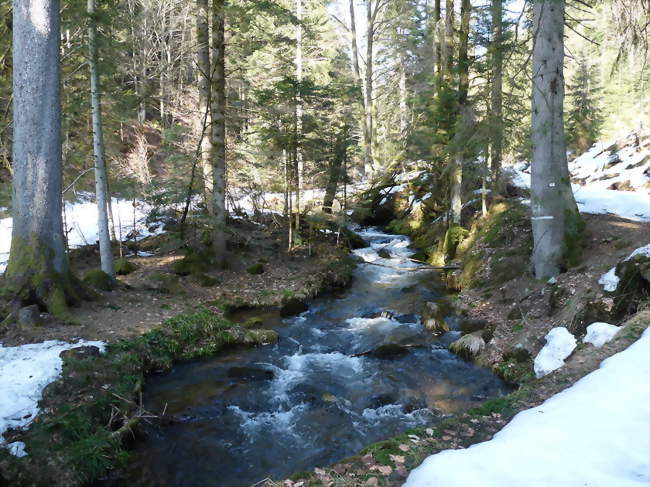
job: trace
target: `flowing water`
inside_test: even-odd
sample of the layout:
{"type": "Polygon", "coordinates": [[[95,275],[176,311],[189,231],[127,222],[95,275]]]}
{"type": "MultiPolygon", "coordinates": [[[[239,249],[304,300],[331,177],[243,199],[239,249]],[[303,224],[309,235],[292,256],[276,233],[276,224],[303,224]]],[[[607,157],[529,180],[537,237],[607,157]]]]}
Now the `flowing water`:
{"type": "MultiPolygon", "coordinates": [[[[460,335],[456,330],[436,339],[424,330],[417,314],[425,301],[445,299],[437,272],[406,259],[412,254],[407,237],[386,234],[374,228],[358,231],[372,246],[354,252],[365,261],[356,269],[353,284],[342,294],[313,300],[307,313],[274,323],[281,339],[277,345],[250,349],[237,349],[208,360],[177,365],[168,374],[149,376],[145,390],[145,405],[149,411],[164,411],[175,419],[169,424],[147,426],[146,439],[137,443],[127,475],[113,485],[148,486],[197,486],[246,487],[266,477],[278,478],[334,462],[359,451],[364,445],[399,433],[411,427],[434,423],[437,419],[506,392],[506,386],[491,373],[466,362],[447,352],[446,345],[460,335]],[[380,358],[370,352],[385,344],[405,344],[409,353],[380,358]]],[[[453,326],[453,316],[447,320],[453,326]]]]}

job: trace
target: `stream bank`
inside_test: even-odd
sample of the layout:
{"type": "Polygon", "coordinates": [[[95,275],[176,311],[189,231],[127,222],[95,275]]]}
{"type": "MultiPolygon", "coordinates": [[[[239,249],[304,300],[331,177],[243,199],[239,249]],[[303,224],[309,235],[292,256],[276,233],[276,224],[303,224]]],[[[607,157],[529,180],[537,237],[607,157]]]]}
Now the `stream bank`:
{"type": "Polygon", "coordinates": [[[274,327],[280,338],[276,345],[248,350],[235,350],[209,359],[174,366],[169,373],[150,376],[145,386],[144,404],[147,411],[166,411],[162,421],[144,427],[145,440],[137,442],[132,461],[126,471],[101,485],[208,485],[217,479],[220,486],[247,487],[268,477],[281,478],[297,470],[311,470],[314,466],[327,465],[355,452],[367,444],[417,426],[440,422],[448,415],[481,404],[485,399],[506,394],[509,389],[489,372],[468,363],[448,352],[446,345],[458,335],[454,316],[446,316],[451,331],[436,338],[423,327],[419,314],[423,302],[445,302],[444,288],[435,270],[411,262],[408,238],[371,228],[359,231],[371,246],[354,251],[364,261],[357,267],[352,285],[345,290],[310,301],[308,312],[278,322],[277,315],[234,315],[241,320],[274,327]]]}
{"type": "MultiPolygon", "coordinates": [[[[41,412],[26,431],[8,431],[5,436],[7,442],[21,441],[26,444],[27,456],[18,459],[0,448],[0,485],[75,486],[85,485],[109,471],[125,464],[133,432],[149,414],[141,408],[140,395],[146,372],[167,370],[176,363],[214,355],[234,346],[248,347],[271,343],[277,339],[277,334],[254,323],[238,324],[227,318],[232,310],[261,305],[278,307],[294,305],[323,292],[334,292],[348,285],[356,264],[348,255],[348,238],[340,238],[340,247],[335,234],[313,231],[316,242],[287,254],[277,248],[281,246],[281,230],[266,229],[252,223],[242,222],[237,225],[241,237],[245,229],[250,229],[250,238],[258,236],[261,248],[249,244],[239,252],[234,249],[231,268],[227,270],[204,268],[221,283],[210,287],[201,286],[194,275],[180,276],[174,272],[174,263],[182,258],[183,253],[164,251],[167,240],[164,236],[143,244],[158,252],[152,257],[142,256],[128,259],[137,265],[137,270],[120,278],[120,287],[113,291],[98,291],[96,299],[75,310],[79,323],[50,323],[29,328],[10,324],[1,330],[3,343],[16,345],[34,340],[53,339],[74,340],[78,338],[108,341],[108,352],[100,355],[95,348],[82,348],[63,356],[63,374],[61,379],[46,388],[40,404],[41,412]],[[151,274],[161,275],[174,285],[169,289],[151,288],[151,274]],[[252,261],[266,260],[264,273],[257,275],[245,271],[252,261]]],[[[87,249],[91,261],[93,249],[87,249]]]]}

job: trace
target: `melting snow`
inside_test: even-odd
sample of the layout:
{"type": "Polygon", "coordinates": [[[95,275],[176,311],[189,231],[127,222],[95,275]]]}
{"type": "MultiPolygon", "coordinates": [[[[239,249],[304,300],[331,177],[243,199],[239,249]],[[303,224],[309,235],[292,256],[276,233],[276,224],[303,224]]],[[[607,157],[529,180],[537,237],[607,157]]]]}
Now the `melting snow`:
{"type": "Polygon", "coordinates": [[[539,353],[535,359],[534,364],[534,369],[535,373],[538,378],[546,375],[553,371],[558,369],[564,364],[564,360],[571,354],[576,347],[576,339],[565,327],[557,327],[550,330],[546,337],[546,344],[539,353]]]}
{"type": "Polygon", "coordinates": [[[600,322],[591,324],[587,328],[587,333],[583,340],[584,343],[591,344],[598,348],[611,341],[620,330],[620,328],[611,324],[600,322]]]}
{"type": "MultiPolygon", "coordinates": [[[[615,292],[617,288],[620,279],[616,274],[616,268],[612,268],[605,274],[599,279],[598,283],[603,286],[605,291],[610,292],[615,292]]],[[[636,249],[623,261],[628,261],[638,255],[643,255],[650,258],[650,244],[647,245],[636,249]]]]}
{"type": "Polygon", "coordinates": [[[4,347],[0,344],[0,404],[0,445],[9,447],[11,452],[21,457],[24,453],[24,445],[17,443],[6,445],[2,436],[9,428],[20,428],[28,426],[39,413],[38,403],[46,386],[58,379],[61,375],[63,363],[59,355],[63,351],[84,346],[96,346],[103,352],[106,345],[102,342],[93,342],[79,341],[76,345],[59,341],[47,341],[41,343],[31,344],[14,347],[4,347]]]}
{"type": "Polygon", "coordinates": [[[650,330],[646,330],[640,340],[624,351],[604,361],[599,369],[586,376],[571,387],[552,397],[540,406],[521,412],[500,432],[490,441],[478,444],[462,450],[447,450],[427,458],[421,466],[413,471],[404,485],[408,487],[547,487],[551,486],[566,487],[641,487],[650,484],[650,359],[650,330]]]}

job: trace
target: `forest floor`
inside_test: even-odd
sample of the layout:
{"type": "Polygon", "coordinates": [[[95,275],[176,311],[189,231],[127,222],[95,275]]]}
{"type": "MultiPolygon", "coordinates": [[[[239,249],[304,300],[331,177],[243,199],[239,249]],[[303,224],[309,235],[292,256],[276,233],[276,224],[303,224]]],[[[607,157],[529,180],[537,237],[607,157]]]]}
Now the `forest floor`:
{"type": "MultiPolygon", "coordinates": [[[[147,238],[139,243],[141,252],[154,255],[144,257],[132,256],[127,259],[138,267],[127,275],[117,276],[118,286],[112,291],[93,290],[96,296],[70,309],[70,318],[63,321],[48,317],[44,326],[10,326],[0,329],[0,339],[5,346],[13,346],[36,341],[55,340],[71,341],[80,339],[110,342],[137,337],[158,326],[166,320],[209,303],[226,303],[236,307],[279,306],[287,296],[312,297],[339,277],[332,274],[332,266],[345,256],[346,252],[336,245],[335,237],[322,237],[315,243],[287,251],[286,231],[278,226],[263,226],[239,219],[233,226],[238,246],[230,251],[227,269],[205,267],[199,275],[176,275],[173,264],[183,259],[185,252],[179,249],[161,250],[170,246],[169,239],[166,234],[147,238]],[[246,269],[260,263],[264,272],[252,275],[246,269]]],[[[79,276],[96,267],[99,257],[97,245],[71,251],[72,266],[79,276]]]]}

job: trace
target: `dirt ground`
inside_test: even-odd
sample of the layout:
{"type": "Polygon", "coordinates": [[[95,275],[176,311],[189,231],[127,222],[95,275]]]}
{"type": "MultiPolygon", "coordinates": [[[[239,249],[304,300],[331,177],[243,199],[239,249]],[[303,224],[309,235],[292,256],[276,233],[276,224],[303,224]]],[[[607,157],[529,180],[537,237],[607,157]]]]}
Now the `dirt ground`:
{"type": "MultiPolygon", "coordinates": [[[[70,320],[65,323],[47,316],[45,325],[29,328],[12,325],[0,331],[0,341],[7,346],[53,339],[68,341],[77,339],[113,341],[142,334],[158,326],[164,321],[183,312],[211,302],[241,303],[248,305],[278,305],[286,294],[311,297],[327,284],[329,266],[343,257],[346,251],[336,246],[336,238],[320,234],[312,243],[287,252],[286,231],[278,226],[264,227],[250,222],[238,221],[234,226],[236,237],[229,251],[228,268],[224,270],[206,267],[202,274],[217,281],[214,285],[203,287],[196,275],[178,276],[172,270],[173,263],[183,258],[185,252],[180,249],[165,250],[170,246],[165,236],[149,238],[141,243],[140,248],[156,255],[145,257],[127,257],[138,267],[132,274],[118,277],[118,288],[112,291],[95,290],[96,297],[70,309],[70,320]],[[258,275],[248,273],[246,268],[261,262],[265,271],[258,275]]],[[[79,276],[99,265],[99,255],[96,246],[72,252],[71,264],[79,276]]]]}
{"type": "MultiPolygon", "coordinates": [[[[487,350],[478,361],[490,367],[502,359],[503,353],[518,345],[523,345],[534,357],[544,344],[544,336],[553,327],[564,326],[577,335],[584,334],[584,327],[576,319],[576,311],[590,301],[606,308],[612,306],[613,302],[598,282],[601,276],[636,249],[650,243],[650,223],[634,222],[610,215],[584,215],[587,226],[584,243],[584,251],[581,264],[560,275],[555,284],[533,280],[527,273],[497,287],[465,289],[460,294],[461,306],[469,317],[484,320],[497,325],[494,337],[488,345],[487,350]]],[[[616,325],[625,320],[621,317],[616,325]]]]}

